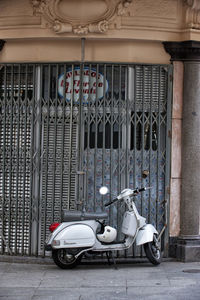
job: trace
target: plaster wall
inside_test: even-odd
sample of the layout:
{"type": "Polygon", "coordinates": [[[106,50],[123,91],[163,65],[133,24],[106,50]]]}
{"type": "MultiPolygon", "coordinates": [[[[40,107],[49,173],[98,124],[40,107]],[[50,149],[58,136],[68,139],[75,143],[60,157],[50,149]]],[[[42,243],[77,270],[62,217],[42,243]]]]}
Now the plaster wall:
{"type": "MultiPolygon", "coordinates": [[[[86,38],[85,47],[85,61],[100,61],[123,62],[146,63],[158,63],[165,64],[169,63],[169,56],[165,51],[161,42],[134,41],[128,40],[114,40],[110,41],[102,40],[90,40],[86,38]]],[[[56,40],[25,40],[21,39],[19,40],[11,40],[7,41],[3,49],[0,53],[0,62],[27,62],[72,61],[81,61],[81,39],[56,40]]]]}

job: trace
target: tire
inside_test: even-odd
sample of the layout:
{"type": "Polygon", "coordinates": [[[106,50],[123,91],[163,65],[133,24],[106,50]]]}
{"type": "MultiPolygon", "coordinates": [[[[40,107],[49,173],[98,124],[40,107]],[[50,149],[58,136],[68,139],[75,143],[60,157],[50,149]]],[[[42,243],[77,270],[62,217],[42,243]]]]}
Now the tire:
{"type": "Polygon", "coordinates": [[[78,258],[75,258],[75,256],[72,252],[71,254],[68,249],[57,249],[52,251],[52,257],[54,261],[57,266],[63,269],[71,269],[75,267],[81,262],[82,256],[83,255],[78,256],[78,258]]]}
{"type": "Polygon", "coordinates": [[[152,242],[147,242],[149,243],[144,244],[144,250],[147,257],[150,262],[155,265],[159,265],[161,262],[161,252],[159,247],[158,246],[158,241],[156,235],[154,235],[154,238],[152,242]]]}

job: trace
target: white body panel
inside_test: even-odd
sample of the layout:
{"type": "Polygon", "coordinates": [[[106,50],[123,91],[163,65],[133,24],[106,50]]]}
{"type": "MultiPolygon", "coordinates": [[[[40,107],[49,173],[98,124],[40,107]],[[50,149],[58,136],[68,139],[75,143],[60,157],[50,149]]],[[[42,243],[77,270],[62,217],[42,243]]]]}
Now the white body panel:
{"type": "Polygon", "coordinates": [[[122,233],[128,236],[134,237],[136,233],[137,227],[138,229],[138,221],[134,212],[132,212],[126,211],[123,218],[122,229],[122,233]]]}
{"type": "Polygon", "coordinates": [[[93,221],[82,221],[74,223],[75,222],[65,222],[60,225],[53,233],[48,243],[51,244],[52,248],[56,249],[63,248],[78,248],[91,247],[95,244],[96,236],[96,230],[98,225],[95,221],[91,220],[93,221]]]}
{"type": "Polygon", "coordinates": [[[56,237],[55,239],[60,241],[59,249],[67,246],[68,248],[75,247],[90,247],[94,245],[95,241],[95,236],[93,230],[88,225],[80,224],[73,224],[75,225],[70,225],[59,233],[56,237]]]}
{"type": "Polygon", "coordinates": [[[154,233],[158,234],[158,233],[154,226],[150,224],[147,224],[143,226],[139,231],[136,238],[136,245],[138,246],[146,243],[149,242],[153,241],[153,235],[154,233]]]}
{"type": "Polygon", "coordinates": [[[139,228],[144,227],[142,226],[146,225],[146,218],[143,217],[139,215],[139,228]]]}

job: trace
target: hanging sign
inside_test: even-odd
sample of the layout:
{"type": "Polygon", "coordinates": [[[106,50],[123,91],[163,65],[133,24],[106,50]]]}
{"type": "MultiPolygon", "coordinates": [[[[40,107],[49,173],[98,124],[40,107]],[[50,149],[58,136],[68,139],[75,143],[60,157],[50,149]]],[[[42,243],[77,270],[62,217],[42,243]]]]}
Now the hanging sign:
{"type": "MultiPolygon", "coordinates": [[[[89,102],[87,101],[96,101],[94,100],[99,99],[103,98],[105,92],[105,94],[106,94],[108,90],[108,82],[100,72],[97,76],[96,70],[86,67],[83,69],[82,84],[82,103],[85,104],[89,102]]],[[[66,101],[70,102],[73,97],[73,103],[79,103],[80,93],[81,82],[80,79],[80,67],[74,69],[73,73],[71,69],[66,72],[66,83],[64,83],[64,74],[60,75],[58,82],[58,92],[61,97],[65,96],[64,95],[64,86],[65,88],[66,101]]]]}

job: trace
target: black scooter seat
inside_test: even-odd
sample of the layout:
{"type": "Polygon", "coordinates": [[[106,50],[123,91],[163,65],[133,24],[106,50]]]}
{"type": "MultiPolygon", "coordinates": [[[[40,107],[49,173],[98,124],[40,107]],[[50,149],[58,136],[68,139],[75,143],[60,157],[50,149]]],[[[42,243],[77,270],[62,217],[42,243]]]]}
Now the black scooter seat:
{"type": "Polygon", "coordinates": [[[62,217],[61,221],[64,222],[80,221],[87,220],[93,220],[97,219],[99,220],[103,220],[108,218],[108,214],[105,212],[98,213],[94,212],[85,212],[79,211],[73,210],[75,211],[69,211],[65,209],[63,209],[62,212],[61,219],[62,217]]]}

